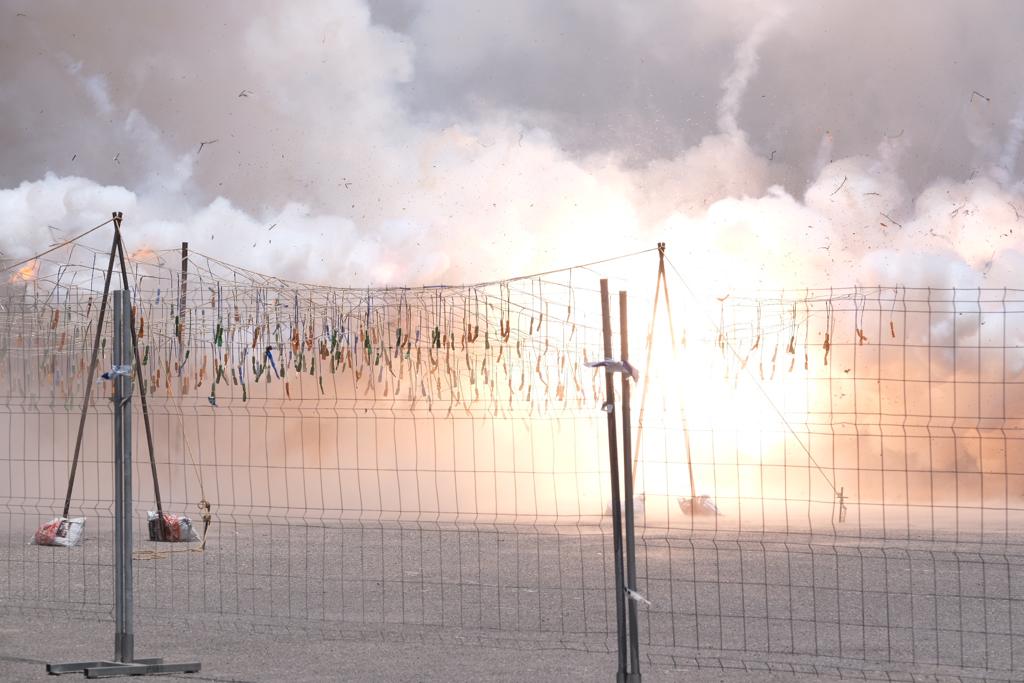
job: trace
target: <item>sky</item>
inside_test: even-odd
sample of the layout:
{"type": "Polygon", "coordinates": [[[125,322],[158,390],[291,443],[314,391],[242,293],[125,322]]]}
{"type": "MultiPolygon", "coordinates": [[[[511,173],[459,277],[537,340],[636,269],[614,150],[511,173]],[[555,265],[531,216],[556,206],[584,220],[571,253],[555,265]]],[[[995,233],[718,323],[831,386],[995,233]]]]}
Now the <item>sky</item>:
{"type": "MultiPolygon", "coordinates": [[[[523,0],[515,3],[433,0],[131,4],[108,2],[46,4],[3,0],[0,17],[0,258],[20,259],[123,210],[128,247],[173,248],[186,239],[193,249],[254,270],[307,281],[353,286],[471,282],[576,264],[668,243],[668,254],[697,288],[716,293],[737,289],[887,285],[951,287],[1011,286],[1024,258],[1024,194],[1019,153],[1024,134],[1024,44],[1019,38],[1024,4],[1011,2],[745,1],[523,0]]],[[[102,246],[110,237],[98,233],[89,244],[102,246]]]]}

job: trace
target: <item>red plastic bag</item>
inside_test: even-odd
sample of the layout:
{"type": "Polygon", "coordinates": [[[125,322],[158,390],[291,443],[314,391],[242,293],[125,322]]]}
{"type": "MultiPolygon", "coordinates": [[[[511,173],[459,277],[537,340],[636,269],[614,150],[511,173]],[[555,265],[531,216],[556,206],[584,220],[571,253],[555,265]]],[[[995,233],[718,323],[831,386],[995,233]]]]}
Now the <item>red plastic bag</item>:
{"type": "Polygon", "coordinates": [[[67,518],[59,517],[42,524],[33,535],[32,543],[36,545],[73,547],[78,543],[84,530],[85,518],[67,518]]]}
{"type": "Polygon", "coordinates": [[[185,542],[198,541],[199,537],[194,528],[191,519],[187,516],[168,513],[163,513],[163,530],[160,529],[158,512],[152,511],[147,512],[149,541],[178,542],[185,542]]]}

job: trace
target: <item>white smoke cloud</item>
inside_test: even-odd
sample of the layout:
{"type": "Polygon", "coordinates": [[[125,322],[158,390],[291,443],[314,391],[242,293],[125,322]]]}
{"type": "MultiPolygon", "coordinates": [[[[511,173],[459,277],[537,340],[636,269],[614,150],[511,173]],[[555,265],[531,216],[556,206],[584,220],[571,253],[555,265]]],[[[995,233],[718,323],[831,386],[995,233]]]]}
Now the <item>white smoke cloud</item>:
{"type": "MultiPolygon", "coordinates": [[[[953,118],[988,169],[966,179],[937,175],[919,189],[903,177],[921,143],[913,131],[885,131],[850,155],[841,131],[814,131],[819,149],[804,161],[763,147],[760,77],[778,78],[778,44],[798,39],[805,17],[787,13],[788,4],[716,13],[703,5],[692,18],[708,37],[703,50],[725,56],[704,133],[674,152],[638,163],[631,151],[563,145],[567,119],[537,107],[483,96],[457,115],[415,105],[420,75],[483,68],[503,49],[517,54],[544,9],[525,4],[497,23],[467,16],[465,41],[455,41],[435,8],[421,7],[414,22],[383,24],[363,1],[294,6],[272,5],[246,13],[227,5],[209,20],[220,28],[194,27],[178,12],[164,9],[158,17],[124,11],[122,22],[139,27],[140,59],[129,59],[103,42],[67,40],[73,18],[45,8],[27,7],[23,18],[5,23],[12,55],[23,58],[25,69],[4,75],[3,101],[12,108],[7,128],[33,126],[30,106],[45,105],[35,124],[52,135],[20,140],[0,164],[7,188],[0,191],[0,249],[9,257],[26,257],[52,242],[48,224],[70,233],[123,210],[128,245],[170,248],[187,239],[195,249],[246,267],[288,277],[347,285],[469,281],[569,264],[668,242],[671,254],[700,288],[711,290],[882,282],[939,286],[1009,283],[1021,246],[1018,225],[1024,201],[1015,172],[1021,137],[1018,112],[996,127],[972,112],[992,103],[976,97],[953,118]],[[809,179],[800,186],[784,180],[802,173],[809,179]]],[[[608,11],[623,20],[622,41],[642,41],[665,27],[640,10],[617,6],[608,11]]],[[[589,19],[580,36],[606,30],[585,9],[574,6],[568,15],[589,19]]],[[[538,51],[565,59],[543,28],[538,51]]],[[[665,59],[655,44],[646,47],[651,60],[665,59]]],[[[517,93],[517,79],[508,77],[508,93],[517,93]]]]}
{"type": "Polygon", "coordinates": [[[726,135],[736,136],[742,133],[737,121],[742,97],[746,92],[751,79],[756,75],[759,65],[759,49],[774,27],[784,16],[782,12],[777,12],[768,16],[757,24],[746,39],[737,48],[735,58],[735,67],[723,83],[723,95],[718,105],[718,129],[726,135]]]}

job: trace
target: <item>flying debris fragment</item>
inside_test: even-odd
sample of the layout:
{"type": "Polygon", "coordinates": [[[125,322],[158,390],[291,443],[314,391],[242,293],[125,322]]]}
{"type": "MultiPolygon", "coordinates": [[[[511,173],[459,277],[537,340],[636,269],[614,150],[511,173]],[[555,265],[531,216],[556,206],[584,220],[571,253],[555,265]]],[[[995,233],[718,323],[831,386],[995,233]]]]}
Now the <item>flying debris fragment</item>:
{"type": "Polygon", "coordinates": [[[830,195],[830,196],[834,196],[835,194],[839,192],[846,183],[848,179],[848,177],[844,175],[844,177],[842,181],[835,189],[830,195]]]}
{"type": "Polygon", "coordinates": [[[902,224],[898,222],[890,216],[884,212],[880,212],[880,215],[898,227],[903,228],[902,224]]]}

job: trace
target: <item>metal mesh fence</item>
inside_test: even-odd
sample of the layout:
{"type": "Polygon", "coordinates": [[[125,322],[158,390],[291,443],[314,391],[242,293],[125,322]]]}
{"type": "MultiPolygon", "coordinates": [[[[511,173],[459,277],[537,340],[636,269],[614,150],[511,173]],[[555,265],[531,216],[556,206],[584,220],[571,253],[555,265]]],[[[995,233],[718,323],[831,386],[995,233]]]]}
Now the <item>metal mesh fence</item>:
{"type": "MultiPolygon", "coordinates": [[[[129,261],[163,508],[199,519],[203,500],[213,509],[205,546],[150,542],[144,513],[156,505],[141,422],[136,427],[136,608],[143,618],[223,620],[270,628],[350,629],[366,634],[461,638],[516,647],[614,648],[615,618],[603,373],[585,364],[602,357],[596,271],[616,274],[619,263],[463,287],[347,289],[301,285],[247,272],[193,253],[184,278],[175,252],[139,251],[129,261]]],[[[1024,575],[1020,526],[1024,486],[1021,444],[1024,291],[996,290],[835,289],[703,299],[670,269],[673,306],[652,308],[653,294],[630,281],[633,330],[649,329],[650,360],[634,393],[638,590],[651,604],[640,607],[640,638],[646,659],[702,666],[791,667],[1014,678],[1024,666],[1024,575]]],[[[106,615],[112,607],[110,383],[95,384],[70,514],[87,517],[84,541],[72,549],[27,544],[38,525],[60,514],[81,406],[105,256],[77,247],[6,282],[0,303],[0,531],[0,605],[106,615]]],[[[652,273],[650,257],[627,259],[623,273],[652,273]]],[[[100,369],[109,369],[109,350],[101,347],[100,369]]]]}
{"type": "Polygon", "coordinates": [[[640,587],[651,601],[641,634],[655,651],[685,651],[688,656],[745,656],[770,661],[816,661],[900,671],[1011,677],[1021,671],[1022,644],[1024,461],[1020,455],[1022,292],[1012,290],[869,288],[732,296],[702,310],[675,314],[685,322],[674,359],[666,342],[664,364],[685,379],[648,403],[637,472],[646,492],[646,527],[639,549],[640,587]],[[705,495],[718,513],[693,514],[688,502],[705,495]]]}
{"type": "MultiPolygon", "coordinates": [[[[169,512],[190,514],[198,528],[200,502],[211,504],[213,521],[203,550],[148,541],[145,511],[156,509],[141,420],[134,431],[137,519],[136,610],[164,617],[195,614],[256,620],[288,627],[307,621],[369,627],[395,625],[494,634],[511,640],[542,637],[604,644],[615,599],[608,591],[603,508],[609,498],[600,375],[583,364],[597,355],[592,301],[576,307],[575,271],[467,287],[351,290],[306,286],[244,272],[192,253],[187,274],[166,265],[173,255],[142,252],[131,260],[136,319],[163,506],[169,512]]],[[[10,605],[103,611],[111,607],[112,448],[108,383],[100,382],[93,393],[70,514],[86,517],[86,541],[72,549],[25,545],[38,525],[61,511],[103,278],[96,266],[40,265],[30,280],[9,282],[3,308],[3,403],[7,484],[0,492],[6,516],[3,600],[10,605]]],[[[99,367],[111,365],[104,345],[99,367]]]]}

